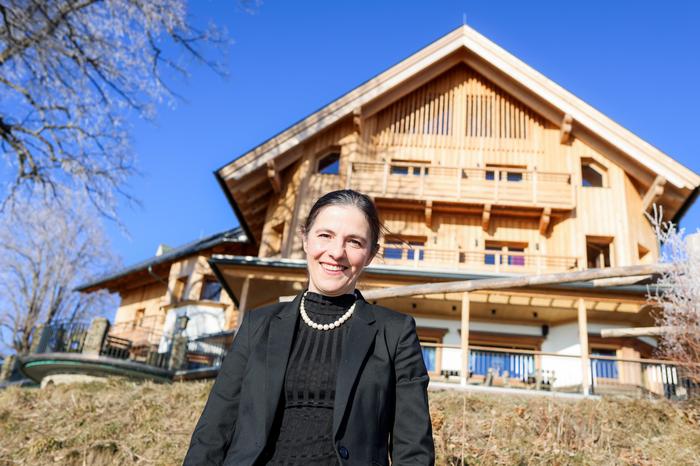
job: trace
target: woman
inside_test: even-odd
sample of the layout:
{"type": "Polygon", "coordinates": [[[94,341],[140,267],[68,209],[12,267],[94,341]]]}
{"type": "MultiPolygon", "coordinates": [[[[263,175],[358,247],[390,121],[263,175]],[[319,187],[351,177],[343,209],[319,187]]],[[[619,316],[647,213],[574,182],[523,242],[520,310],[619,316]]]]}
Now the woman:
{"type": "Polygon", "coordinates": [[[366,302],[355,285],[364,268],[369,265],[379,249],[380,224],[375,205],[366,195],[350,190],[327,193],[314,204],[301,230],[309,277],[308,287],[288,303],[277,303],[246,312],[237,335],[225,359],[193,434],[184,465],[389,465],[389,455],[394,465],[434,465],[434,449],[427,397],[428,378],[412,317],[366,302]]]}

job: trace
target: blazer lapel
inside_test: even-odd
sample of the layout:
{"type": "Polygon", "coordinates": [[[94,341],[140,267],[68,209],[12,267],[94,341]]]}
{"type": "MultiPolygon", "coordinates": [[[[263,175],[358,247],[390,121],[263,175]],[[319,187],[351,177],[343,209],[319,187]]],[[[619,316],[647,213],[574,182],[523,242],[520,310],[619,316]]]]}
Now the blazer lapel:
{"type": "Polygon", "coordinates": [[[363,363],[377,333],[377,329],[373,324],[375,320],[373,310],[358,291],[359,297],[356,302],[356,306],[353,317],[348,321],[349,329],[343,344],[341,360],[338,370],[336,385],[336,394],[334,402],[333,425],[333,432],[336,437],[347,407],[348,401],[363,363]]]}
{"type": "Polygon", "coordinates": [[[303,290],[292,301],[285,304],[276,315],[271,318],[267,342],[265,388],[265,438],[269,433],[282,390],[286,368],[291,349],[300,301],[303,294],[303,290]]]}

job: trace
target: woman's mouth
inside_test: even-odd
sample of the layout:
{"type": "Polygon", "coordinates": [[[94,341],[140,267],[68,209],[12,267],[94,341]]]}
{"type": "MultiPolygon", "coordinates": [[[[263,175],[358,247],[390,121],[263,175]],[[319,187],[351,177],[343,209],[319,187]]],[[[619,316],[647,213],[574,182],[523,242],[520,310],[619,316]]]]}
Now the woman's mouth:
{"type": "Polygon", "coordinates": [[[324,263],[321,263],[321,267],[323,268],[325,272],[330,274],[333,275],[339,275],[343,273],[343,272],[347,267],[343,266],[324,263]]]}

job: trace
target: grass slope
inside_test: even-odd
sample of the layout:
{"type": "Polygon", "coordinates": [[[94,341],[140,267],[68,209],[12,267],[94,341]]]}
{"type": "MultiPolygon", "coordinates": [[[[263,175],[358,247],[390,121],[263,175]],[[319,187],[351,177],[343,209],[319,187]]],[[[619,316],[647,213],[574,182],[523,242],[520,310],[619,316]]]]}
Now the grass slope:
{"type": "MultiPolygon", "coordinates": [[[[541,398],[431,391],[431,406],[438,465],[470,464],[613,464],[659,465],[700,464],[700,403],[679,405],[670,403],[632,400],[572,401],[541,398]]],[[[211,382],[176,383],[172,385],[140,384],[116,380],[108,382],[66,386],[51,386],[44,390],[13,388],[0,392],[0,464],[124,465],[137,464],[162,465],[181,464],[192,431],[211,387],[211,382]]]]}

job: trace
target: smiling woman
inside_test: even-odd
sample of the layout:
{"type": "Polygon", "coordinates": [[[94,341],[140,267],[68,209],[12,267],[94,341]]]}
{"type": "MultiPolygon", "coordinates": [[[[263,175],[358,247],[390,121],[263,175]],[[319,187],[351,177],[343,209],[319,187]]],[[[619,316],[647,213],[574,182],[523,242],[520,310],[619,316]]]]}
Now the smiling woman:
{"type": "Polygon", "coordinates": [[[288,303],[278,303],[247,312],[226,358],[192,437],[184,464],[189,465],[382,465],[395,464],[434,465],[434,451],[427,393],[428,377],[412,317],[367,302],[355,287],[358,277],[378,252],[381,226],[375,205],[366,195],[350,190],[340,190],[323,195],[314,205],[300,230],[309,274],[309,286],[288,303]]]}

